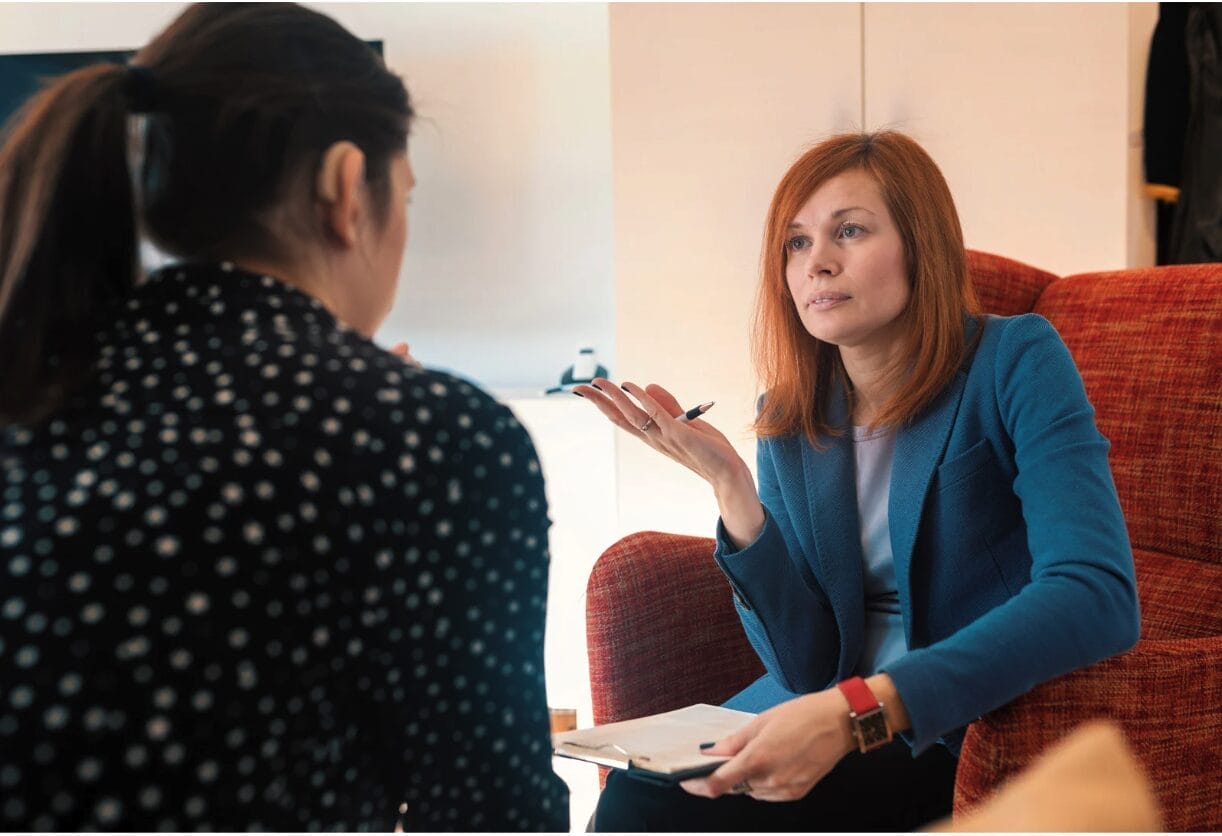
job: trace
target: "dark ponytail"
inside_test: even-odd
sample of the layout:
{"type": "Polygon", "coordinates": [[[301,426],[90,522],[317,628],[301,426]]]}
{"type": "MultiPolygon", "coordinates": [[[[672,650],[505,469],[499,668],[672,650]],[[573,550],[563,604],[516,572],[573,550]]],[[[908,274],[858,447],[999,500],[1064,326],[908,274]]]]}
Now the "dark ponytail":
{"type": "Polygon", "coordinates": [[[313,172],[327,146],[342,139],[354,142],[365,153],[367,180],[379,209],[388,210],[390,160],[405,149],[412,112],[405,87],[372,50],[330,18],[290,3],[219,3],[192,5],[137,55],[135,66],[97,65],[63,76],[29,102],[9,124],[0,154],[0,424],[38,422],[56,410],[88,374],[93,362],[94,321],[100,309],[129,293],[139,277],[137,224],[163,250],[187,260],[291,257],[295,242],[290,209],[308,207],[313,172]],[[133,177],[128,168],[128,115],[141,112],[140,163],[133,177]]]}
{"type": "Polygon", "coordinates": [[[37,420],[56,407],[87,371],[92,337],[90,321],[98,305],[127,293],[136,278],[137,243],[126,152],[126,70],[118,65],[100,64],[69,73],[38,94],[13,118],[0,151],[0,423],[37,420]]]}

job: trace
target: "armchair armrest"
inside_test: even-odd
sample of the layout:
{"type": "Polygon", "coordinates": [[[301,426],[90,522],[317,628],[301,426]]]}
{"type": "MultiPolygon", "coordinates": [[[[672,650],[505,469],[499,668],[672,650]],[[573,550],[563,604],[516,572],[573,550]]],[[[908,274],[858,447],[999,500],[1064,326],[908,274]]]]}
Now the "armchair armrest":
{"type": "Polygon", "coordinates": [[[719,704],[764,673],[762,665],[748,643],[733,604],[731,587],[713,560],[713,539],[642,531],[619,540],[599,556],[587,584],[587,636],[594,723],[604,724],[674,709],[698,702],[719,704]]]}
{"type": "Polygon", "coordinates": [[[1118,724],[1151,780],[1169,831],[1222,829],[1222,780],[1217,765],[1222,762],[1222,635],[1203,638],[1141,641],[1129,652],[1040,685],[1008,705],[971,724],[964,741],[957,774],[954,807],[956,818],[983,800],[1002,782],[1083,720],[1106,718],[1118,724]]]}

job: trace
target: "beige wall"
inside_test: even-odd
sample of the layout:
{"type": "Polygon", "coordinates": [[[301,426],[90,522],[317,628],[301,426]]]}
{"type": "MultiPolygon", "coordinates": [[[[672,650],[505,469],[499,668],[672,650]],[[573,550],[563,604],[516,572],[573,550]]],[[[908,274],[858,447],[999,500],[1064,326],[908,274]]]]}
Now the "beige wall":
{"type": "MultiPolygon", "coordinates": [[[[737,443],[741,453],[754,465],[754,442],[746,430],[752,418],[755,393],[747,343],[764,215],[777,179],[804,146],[824,131],[849,129],[860,120],[860,10],[857,5],[765,4],[612,4],[610,11],[615,244],[615,305],[620,379],[666,385],[685,406],[716,399],[708,419],[737,443]]],[[[709,534],[718,513],[705,483],[622,433],[618,443],[619,524],[623,532],[651,528],[709,534]]]]}
{"type": "Polygon", "coordinates": [[[1145,75],[1131,72],[1130,16],[1128,5],[1111,3],[1019,4],[879,4],[865,5],[865,122],[870,129],[890,125],[914,135],[942,166],[960,210],[967,246],[1016,257],[1060,274],[1129,265],[1130,206],[1140,194],[1130,179],[1131,81],[1145,75]]]}
{"type": "Polygon", "coordinates": [[[1158,19],[1158,6],[1154,3],[1133,3],[1128,6],[1129,27],[1128,117],[1129,121],[1127,242],[1128,246],[1126,266],[1150,266],[1156,262],[1156,238],[1154,203],[1144,195],[1143,130],[1146,74],[1151,37],[1158,19]]]}

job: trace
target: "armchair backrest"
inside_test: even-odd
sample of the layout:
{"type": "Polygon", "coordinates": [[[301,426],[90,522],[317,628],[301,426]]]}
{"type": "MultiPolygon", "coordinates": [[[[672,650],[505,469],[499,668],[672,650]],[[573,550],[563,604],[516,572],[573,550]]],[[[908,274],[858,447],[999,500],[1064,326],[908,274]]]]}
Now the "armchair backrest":
{"type": "Polygon", "coordinates": [[[1010,316],[1031,312],[1043,291],[1058,278],[1053,274],[1021,262],[1001,256],[969,249],[967,253],[968,273],[984,312],[1001,316],[1010,316]]]}

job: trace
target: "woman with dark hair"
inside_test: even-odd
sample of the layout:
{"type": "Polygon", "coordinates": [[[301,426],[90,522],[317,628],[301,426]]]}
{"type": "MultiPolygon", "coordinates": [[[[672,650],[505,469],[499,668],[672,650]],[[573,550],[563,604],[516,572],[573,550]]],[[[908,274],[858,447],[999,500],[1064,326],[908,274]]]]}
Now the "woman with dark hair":
{"type": "Polygon", "coordinates": [[[759,488],[727,439],[704,421],[680,422],[681,406],[665,388],[599,380],[578,389],[619,427],[708,480],[721,510],[715,559],[728,577],[745,630],[768,673],[726,704],[760,714],[744,728],[706,749],[730,759],[709,776],[684,782],[685,793],[611,775],[595,816],[599,830],[910,830],[950,813],[957,750],[966,724],[1044,681],[1128,648],[1137,640],[1139,621],[1132,554],[1107,460],[1107,448],[1069,352],[1047,321],[1035,315],[1006,318],[978,315],[954,202],[938,167],[914,141],[896,132],[831,137],[803,155],[781,179],[767,217],[754,341],[764,395],[756,418],[759,488]]]}
{"type": "Polygon", "coordinates": [[[551,769],[542,662],[548,526],[541,475],[529,438],[507,410],[469,383],[407,363],[369,340],[392,303],[407,235],[406,199],[414,183],[405,148],[413,111],[403,84],[366,45],[324,15],[290,4],[192,5],[128,66],[98,65],[67,74],[42,91],[11,122],[0,150],[0,825],[5,830],[391,830],[566,830],[568,792],[551,769]],[[141,230],[176,263],[141,278],[137,241],[141,230]]]}

